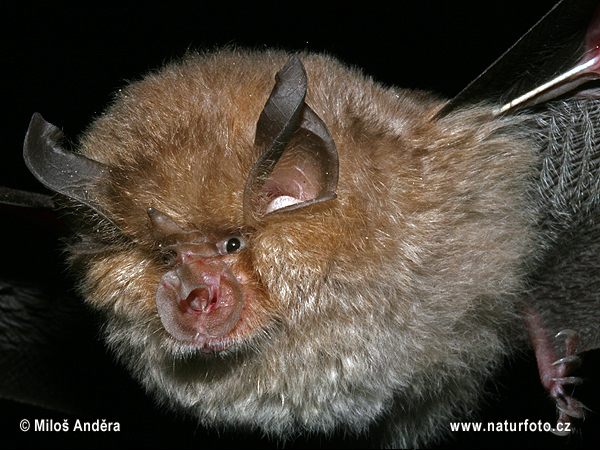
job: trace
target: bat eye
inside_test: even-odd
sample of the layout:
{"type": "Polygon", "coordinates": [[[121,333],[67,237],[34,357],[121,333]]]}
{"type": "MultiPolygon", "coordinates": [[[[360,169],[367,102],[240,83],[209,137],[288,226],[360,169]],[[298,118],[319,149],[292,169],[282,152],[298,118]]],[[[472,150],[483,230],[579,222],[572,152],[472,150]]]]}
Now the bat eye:
{"type": "Polygon", "coordinates": [[[231,237],[226,241],[224,246],[227,253],[234,253],[241,249],[243,246],[242,240],[239,238],[235,237],[231,237]]]}

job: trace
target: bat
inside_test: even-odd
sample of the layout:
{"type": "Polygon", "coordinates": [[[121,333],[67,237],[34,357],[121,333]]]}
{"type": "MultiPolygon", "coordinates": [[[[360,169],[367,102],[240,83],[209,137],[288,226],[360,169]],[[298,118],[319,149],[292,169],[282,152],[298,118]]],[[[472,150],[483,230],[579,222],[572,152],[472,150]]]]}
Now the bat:
{"type": "MultiPolygon", "coordinates": [[[[298,433],[330,432],[340,427],[357,434],[369,431],[387,445],[423,445],[436,440],[449,420],[463,417],[477,404],[482,383],[529,333],[538,358],[542,381],[558,404],[560,425],[583,414],[583,406],[563,388],[578,381],[570,372],[580,359],[575,353],[597,347],[598,298],[594,297],[597,197],[594,182],[594,123],[598,102],[587,86],[567,86],[581,94],[550,104],[542,91],[539,104],[516,105],[495,94],[517,99],[536,86],[521,79],[519,92],[491,86],[484,78],[449,103],[427,93],[384,88],[358,72],[322,55],[226,50],[187,58],[125,89],[120,98],[84,135],[77,154],[63,150],[57,129],[35,114],[25,141],[26,164],[42,183],[59,194],[57,201],[76,221],[77,234],[70,246],[70,262],[81,274],[80,293],[107,317],[106,339],[124,365],[166,404],[196,416],[203,424],[257,429],[283,439],[298,433]],[[575,106],[587,140],[559,139],[569,129],[575,106]],[[563,180],[576,166],[575,187],[563,180]],[[487,104],[476,95],[484,82],[487,104]]],[[[594,49],[596,22],[586,13],[585,50],[594,49]]],[[[582,56],[575,51],[575,62],[560,57],[560,64],[580,63],[582,56]]],[[[554,76],[558,69],[553,60],[545,69],[554,76]]],[[[502,59],[508,65],[521,46],[502,59]]],[[[568,93],[552,87],[551,96],[568,93]]]]}

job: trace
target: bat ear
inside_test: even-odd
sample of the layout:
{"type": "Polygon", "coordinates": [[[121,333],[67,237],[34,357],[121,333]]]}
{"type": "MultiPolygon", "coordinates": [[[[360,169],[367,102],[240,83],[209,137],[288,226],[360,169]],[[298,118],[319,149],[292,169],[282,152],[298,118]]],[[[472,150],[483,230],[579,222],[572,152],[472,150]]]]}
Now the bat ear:
{"type": "Polygon", "coordinates": [[[108,174],[108,168],[100,163],[80,155],[65,150],[58,144],[63,134],[57,127],[45,121],[39,113],[35,113],[32,118],[25,138],[23,155],[26,165],[34,176],[46,187],[55,192],[66,196],[89,207],[109,221],[114,224],[110,218],[96,206],[90,190],[101,186],[108,174]]]}
{"type": "Polygon", "coordinates": [[[257,123],[255,143],[258,147],[266,148],[249,175],[244,194],[244,213],[246,222],[252,224],[269,214],[297,209],[319,202],[335,198],[338,176],[338,159],[335,144],[325,124],[319,117],[304,101],[307,88],[307,77],[303,66],[298,56],[293,56],[285,66],[277,73],[275,85],[257,123]]]}

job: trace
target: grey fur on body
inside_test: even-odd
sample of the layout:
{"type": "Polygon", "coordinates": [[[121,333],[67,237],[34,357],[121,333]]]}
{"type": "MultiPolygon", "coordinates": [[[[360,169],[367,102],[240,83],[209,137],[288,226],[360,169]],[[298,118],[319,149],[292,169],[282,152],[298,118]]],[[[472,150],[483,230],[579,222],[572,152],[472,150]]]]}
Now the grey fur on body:
{"type": "Polygon", "coordinates": [[[285,439],[298,434],[345,429],[357,434],[373,430],[388,445],[410,446],[428,444],[449,431],[448,424],[472,411],[478,405],[482,384],[513,349],[516,336],[522,334],[518,308],[528,272],[532,269],[538,209],[531,198],[540,162],[538,149],[523,130],[526,117],[491,117],[492,106],[481,105],[462,109],[440,119],[431,119],[444,101],[425,93],[385,87],[329,57],[309,54],[301,56],[308,75],[307,105],[324,121],[336,144],[340,160],[337,199],[318,206],[274,215],[249,229],[242,219],[242,196],[247,177],[261,151],[253,146],[256,122],[272,88],[275,74],[290,58],[286,53],[225,50],[173,63],[122,90],[114,104],[89,129],[81,141],[81,153],[110,167],[109,187],[96,193],[96,201],[120,228],[105,223],[84,239],[101,244],[89,253],[74,245],[71,262],[83,271],[80,289],[89,303],[107,314],[106,339],[125,366],[164,403],[197,416],[204,425],[258,429],[285,439]],[[168,335],[161,323],[154,301],[161,276],[167,270],[157,250],[146,211],[149,206],[165,212],[183,229],[237,233],[247,240],[234,265],[246,269],[255,296],[247,303],[251,333],[236,337],[230,348],[216,355],[206,355],[168,335]]]}
{"type": "MultiPolygon", "coordinates": [[[[577,330],[580,343],[577,350],[583,351],[595,348],[600,340],[600,333],[597,322],[589,317],[596,317],[600,311],[600,246],[598,239],[600,232],[600,137],[597,126],[600,121],[600,101],[596,98],[575,97],[570,99],[551,102],[543,106],[542,110],[536,112],[532,128],[532,137],[542,156],[538,182],[534,191],[534,202],[539,206],[539,244],[536,252],[537,266],[531,278],[532,290],[526,300],[538,314],[547,333],[551,336],[565,329],[577,330]]],[[[553,340],[557,354],[564,354],[564,339],[553,340]]]]}

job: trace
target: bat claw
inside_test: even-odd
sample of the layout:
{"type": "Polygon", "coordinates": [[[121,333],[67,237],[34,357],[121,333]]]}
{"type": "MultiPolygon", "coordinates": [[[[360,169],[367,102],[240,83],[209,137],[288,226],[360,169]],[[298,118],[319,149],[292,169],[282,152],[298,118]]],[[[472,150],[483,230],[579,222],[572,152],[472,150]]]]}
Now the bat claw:
{"type": "Polygon", "coordinates": [[[579,401],[571,397],[567,397],[566,400],[557,401],[557,408],[560,412],[559,418],[559,422],[568,422],[570,418],[579,419],[583,418],[585,415],[585,411],[586,407],[579,401]]]}
{"type": "Polygon", "coordinates": [[[578,333],[575,331],[571,329],[566,329],[559,331],[555,336],[555,338],[565,336],[568,338],[567,339],[571,337],[578,337],[578,333]]]}
{"type": "Polygon", "coordinates": [[[571,329],[562,330],[555,335],[555,338],[565,337],[565,357],[575,356],[577,347],[579,344],[579,336],[578,332],[571,329]]]}
{"type": "Polygon", "coordinates": [[[567,385],[565,384],[576,385],[583,383],[583,379],[579,377],[558,377],[556,378],[551,378],[551,380],[556,382],[560,384],[561,385],[567,385]]]}
{"type": "Polygon", "coordinates": [[[581,362],[581,358],[578,356],[574,355],[570,355],[557,360],[550,365],[554,366],[562,364],[569,364],[573,366],[578,367],[579,366],[581,362]]]}

